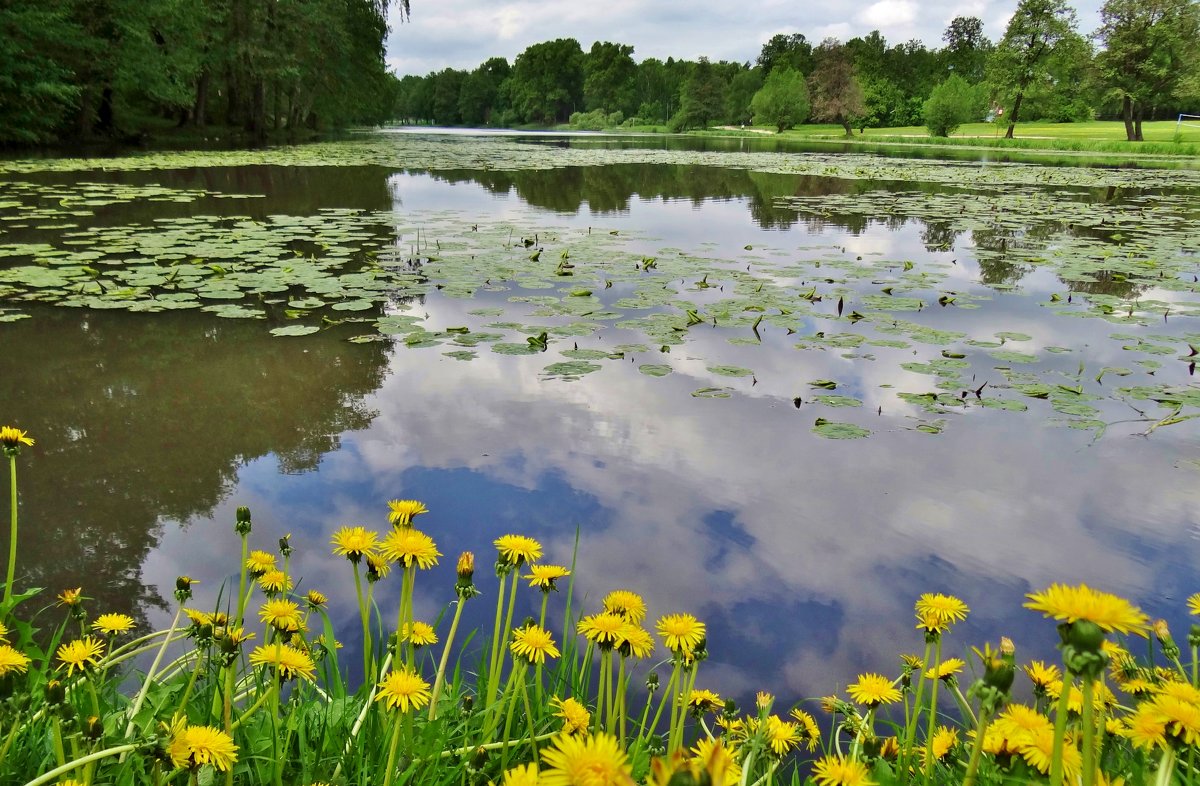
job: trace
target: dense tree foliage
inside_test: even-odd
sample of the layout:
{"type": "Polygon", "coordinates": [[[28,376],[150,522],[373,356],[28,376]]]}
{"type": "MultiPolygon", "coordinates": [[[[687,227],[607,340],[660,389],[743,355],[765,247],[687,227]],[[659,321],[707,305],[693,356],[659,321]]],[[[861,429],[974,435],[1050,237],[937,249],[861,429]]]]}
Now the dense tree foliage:
{"type": "Polygon", "coordinates": [[[809,88],[812,104],[812,114],[818,119],[842,125],[848,136],[852,134],[852,124],[865,113],[866,107],[861,87],[855,73],[850,48],[834,39],[825,39],[814,53],[815,67],[809,78],[809,88]]]}
{"type": "Polygon", "coordinates": [[[932,136],[947,137],[963,124],[978,119],[979,102],[976,90],[965,79],[953,72],[946,80],[934,88],[923,108],[925,124],[932,136]]]}
{"type": "Polygon", "coordinates": [[[1196,74],[1200,52],[1197,37],[1200,32],[1200,7],[1192,0],[1108,0],[1101,9],[1102,25],[1095,35],[1106,47],[1096,60],[1104,81],[1119,98],[1128,141],[1142,141],[1141,125],[1146,109],[1170,101],[1179,95],[1189,75],[1196,74]]]}
{"type": "Polygon", "coordinates": [[[1012,138],[1019,118],[1023,102],[1030,90],[1051,79],[1050,64],[1060,45],[1074,33],[1076,22],[1075,11],[1062,0],[1021,0],[1006,29],[1004,36],[989,59],[987,67],[988,78],[1000,102],[1008,109],[1006,138],[1012,138]]]}
{"type": "MultiPolygon", "coordinates": [[[[262,138],[271,130],[380,122],[392,115],[397,80],[385,69],[382,44],[387,33],[386,0],[16,0],[0,3],[0,142],[47,142],[101,137],[128,139],[171,125],[204,126],[215,123],[239,127],[253,138],[262,138]]],[[[407,3],[400,2],[400,14],[407,13],[407,3]]]]}
{"type": "Polygon", "coordinates": [[[797,71],[787,68],[777,68],[768,75],[762,87],[753,97],[752,102],[754,123],[773,126],[780,132],[804,122],[807,118],[810,110],[810,103],[804,76],[797,71]]]}

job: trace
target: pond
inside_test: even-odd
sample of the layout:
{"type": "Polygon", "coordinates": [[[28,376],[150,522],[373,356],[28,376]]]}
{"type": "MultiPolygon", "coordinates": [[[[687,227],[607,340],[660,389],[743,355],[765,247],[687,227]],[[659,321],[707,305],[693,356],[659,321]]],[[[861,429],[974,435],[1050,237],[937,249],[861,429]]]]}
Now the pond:
{"type": "MultiPolygon", "coordinates": [[[[109,159],[0,160],[0,327],[6,363],[0,379],[0,420],[28,430],[39,442],[21,457],[23,584],[55,592],[82,584],[94,610],[135,613],[143,624],[165,625],[176,575],[199,578],[198,604],[212,606],[237,570],[236,506],[254,511],[253,547],[268,549],[290,532],[299,587],[328,593],[339,636],[351,651],[360,641],[349,565],[329,553],[330,534],[348,524],[385,530],[388,499],[419,498],[431,511],[420,520],[445,556],[417,582],[417,617],[433,621],[451,599],[456,554],[476,551],[485,598],[468,605],[467,622],[484,624],[495,601],[491,540],[510,531],[541,539],[549,561],[576,565],[575,599],[591,612],[610,589],[631,588],[648,598],[650,618],[685,610],[708,622],[710,646],[698,685],[743,699],[768,688],[787,702],[834,692],[862,671],[897,672],[901,652],[921,652],[911,604],[924,591],[959,595],[973,611],[946,642],[946,656],[1010,635],[1021,658],[1054,656],[1054,626],[1021,607],[1026,592],[1077,581],[1127,596],[1183,633],[1200,549],[1200,390],[1193,375],[1200,342],[1200,170],[1179,164],[1123,169],[1081,160],[901,158],[834,149],[789,149],[770,140],[438,136],[379,132],[336,143],[240,152],[157,153],[109,159]]],[[[377,597],[391,620],[399,592],[384,581],[377,597]]],[[[529,590],[516,615],[536,614],[539,599],[529,590]]]]}

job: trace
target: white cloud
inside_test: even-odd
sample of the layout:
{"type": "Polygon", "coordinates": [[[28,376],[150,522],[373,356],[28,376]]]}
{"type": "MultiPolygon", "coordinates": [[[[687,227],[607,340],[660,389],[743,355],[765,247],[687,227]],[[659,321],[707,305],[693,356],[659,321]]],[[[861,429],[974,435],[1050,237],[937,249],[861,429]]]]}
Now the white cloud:
{"type": "Polygon", "coordinates": [[[908,28],[916,17],[916,5],[909,0],[881,0],[860,11],[855,17],[856,21],[863,25],[882,30],[897,27],[908,28]]]}

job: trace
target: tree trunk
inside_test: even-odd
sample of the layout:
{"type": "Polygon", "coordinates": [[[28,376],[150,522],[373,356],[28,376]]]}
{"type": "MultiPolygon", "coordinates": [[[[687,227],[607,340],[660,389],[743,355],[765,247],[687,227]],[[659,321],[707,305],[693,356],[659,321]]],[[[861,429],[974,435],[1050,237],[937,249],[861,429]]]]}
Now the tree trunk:
{"type": "Polygon", "coordinates": [[[113,100],[113,92],[112,88],[106,86],[101,93],[101,100],[97,110],[97,130],[107,135],[113,132],[115,124],[115,120],[113,100]]]}
{"type": "Polygon", "coordinates": [[[843,117],[839,118],[839,123],[843,126],[846,137],[851,137],[853,134],[852,126],[850,121],[847,117],[843,117]]]}
{"type": "Polygon", "coordinates": [[[1123,119],[1127,136],[1127,141],[1136,141],[1136,137],[1133,119],[1133,100],[1127,93],[1123,98],[1122,105],[1122,109],[1123,119]]]}
{"type": "Polygon", "coordinates": [[[192,121],[195,126],[202,127],[206,125],[206,118],[207,104],[210,81],[210,71],[206,68],[202,70],[196,85],[196,93],[192,115],[192,121]]]}
{"type": "Polygon", "coordinates": [[[1135,133],[1135,137],[1134,141],[1140,142],[1144,141],[1143,136],[1142,123],[1144,110],[1140,102],[1139,102],[1135,110],[1134,117],[1135,133]]]}
{"type": "Polygon", "coordinates": [[[254,141],[259,142],[264,141],[266,137],[266,125],[265,121],[266,107],[265,84],[263,79],[257,77],[251,89],[250,106],[245,121],[244,128],[251,136],[254,141]]]}
{"type": "Polygon", "coordinates": [[[1017,93],[1014,102],[1011,114],[1009,120],[1009,124],[1005,136],[1006,140],[1014,138],[1015,127],[1018,121],[1020,107],[1023,100],[1023,90],[1017,93]]]}

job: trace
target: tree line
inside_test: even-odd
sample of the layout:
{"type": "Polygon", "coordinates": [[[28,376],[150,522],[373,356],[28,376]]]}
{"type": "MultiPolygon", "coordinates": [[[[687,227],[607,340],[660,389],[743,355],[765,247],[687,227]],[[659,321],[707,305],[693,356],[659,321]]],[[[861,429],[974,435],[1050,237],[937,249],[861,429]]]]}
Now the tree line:
{"type": "Polygon", "coordinates": [[[1123,118],[1129,140],[1141,140],[1141,121],[1200,111],[1200,0],[1106,0],[1100,28],[1087,35],[1079,31],[1075,10],[1063,0],[1021,0],[1000,41],[986,38],[980,18],[959,16],[945,28],[942,47],[931,49],[917,39],[891,45],[878,31],[843,42],[832,38],[815,43],[799,33],[776,35],[764,44],[755,63],[647,59],[634,61],[632,45],[596,41],[586,53],[575,38],[565,38],[530,45],[512,62],[493,56],[473,70],[446,69],[423,76],[409,75],[400,78],[394,116],[403,122],[482,126],[548,125],[565,123],[584,128],[665,124],[673,130],[756,123],[785,129],[809,120],[838,123],[850,134],[853,128],[927,125],[934,134],[946,135],[965,122],[989,118],[1005,124],[1010,138],[1019,120],[1075,121],[1123,118]]]}
{"type": "MultiPolygon", "coordinates": [[[[34,144],[95,139],[135,140],[150,130],[180,126],[232,126],[251,139],[264,139],[269,132],[355,123],[380,123],[390,118],[398,97],[398,79],[385,68],[383,46],[388,30],[388,0],[6,0],[0,4],[0,143],[34,144]]],[[[408,0],[396,0],[401,16],[408,13],[408,0]]]]}

